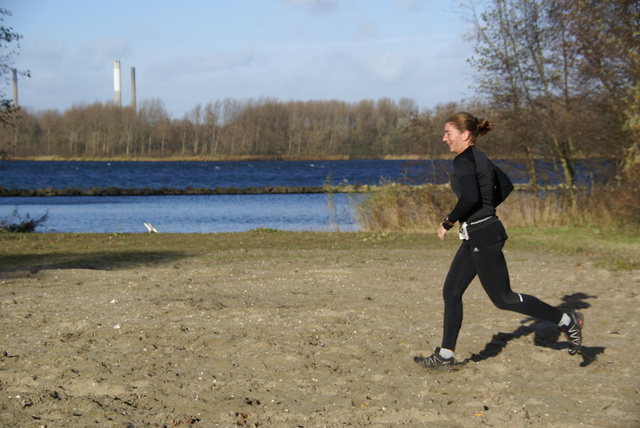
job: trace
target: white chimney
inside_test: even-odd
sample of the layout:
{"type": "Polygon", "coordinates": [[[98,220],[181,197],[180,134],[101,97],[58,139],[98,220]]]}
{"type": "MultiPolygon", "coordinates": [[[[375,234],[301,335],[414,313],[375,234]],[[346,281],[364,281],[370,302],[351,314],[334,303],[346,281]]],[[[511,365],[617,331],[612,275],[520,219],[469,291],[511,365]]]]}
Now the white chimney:
{"type": "Polygon", "coordinates": [[[120,65],[120,61],[115,59],[114,64],[114,105],[120,107],[121,105],[121,86],[120,65]]]}
{"type": "Polygon", "coordinates": [[[136,90],[135,71],[135,67],[131,67],[131,106],[133,110],[134,114],[136,111],[136,90]]]}

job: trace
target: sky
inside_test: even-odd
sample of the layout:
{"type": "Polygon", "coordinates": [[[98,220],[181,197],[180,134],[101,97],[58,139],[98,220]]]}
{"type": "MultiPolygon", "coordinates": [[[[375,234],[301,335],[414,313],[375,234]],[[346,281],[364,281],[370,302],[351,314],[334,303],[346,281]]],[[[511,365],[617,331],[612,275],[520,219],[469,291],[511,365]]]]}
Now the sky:
{"type": "MultiPolygon", "coordinates": [[[[114,101],[114,59],[121,62],[121,105],[129,105],[131,100],[131,67],[135,68],[137,106],[145,100],[160,100],[171,117],[180,119],[197,106],[227,98],[242,99],[272,98],[281,101],[338,100],[353,103],[363,100],[411,98],[423,109],[452,101],[467,100],[473,96],[471,71],[466,61],[472,55],[473,45],[464,38],[469,29],[455,0],[186,0],[180,1],[146,0],[4,0],[2,7],[13,13],[1,23],[23,36],[12,67],[30,71],[31,78],[18,78],[18,99],[21,106],[35,113],[50,109],[65,111],[73,106],[114,101]]],[[[12,97],[10,82],[3,88],[6,99],[12,97]]]]}

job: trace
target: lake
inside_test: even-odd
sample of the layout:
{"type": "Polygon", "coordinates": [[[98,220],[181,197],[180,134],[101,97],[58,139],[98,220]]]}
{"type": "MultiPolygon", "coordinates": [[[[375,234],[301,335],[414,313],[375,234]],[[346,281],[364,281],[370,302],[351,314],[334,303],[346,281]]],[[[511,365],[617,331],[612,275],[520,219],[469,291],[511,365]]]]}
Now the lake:
{"type": "MultiPolygon", "coordinates": [[[[34,219],[48,212],[48,220],[36,231],[45,232],[78,232],[127,233],[146,232],[145,222],[150,223],[161,233],[203,233],[244,231],[260,228],[266,228],[296,231],[354,231],[359,229],[353,213],[357,195],[333,194],[330,199],[326,194],[264,194],[256,195],[105,196],[0,197],[0,219],[8,218],[15,209],[22,218],[27,214],[34,219]]],[[[247,162],[183,162],[177,161],[143,162],[39,161],[0,161],[0,186],[7,189],[128,188],[192,188],[288,186],[321,186],[326,183],[372,185],[388,182],[399,182],[411,184],[448,182],[452,159],[432,160],[265,161],[247,162]]],[[[498,160],[497,164],[508,172],[515,184],[528,181],[525,169],[518,162],[498,160]]],[[[540,183],[553,183],[558,181],[556,164],[539,161],[540,183]]],[[[588,183],[594,168],[583,161],[577,165],[578,182],[588,183]]]]}

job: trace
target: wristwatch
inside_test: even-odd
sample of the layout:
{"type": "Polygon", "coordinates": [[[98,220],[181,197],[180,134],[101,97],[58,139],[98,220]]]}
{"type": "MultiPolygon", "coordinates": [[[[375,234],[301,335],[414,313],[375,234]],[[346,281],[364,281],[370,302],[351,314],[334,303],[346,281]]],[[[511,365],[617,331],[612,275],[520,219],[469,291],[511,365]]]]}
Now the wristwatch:
{"type": "Polygon", "coordinates": [[[454,226],[455,222],[452,222],[449,217],[448,215],[446,216],[445,216],[442,222],[443,227],[447,230],[451,229],[454,226]]]}

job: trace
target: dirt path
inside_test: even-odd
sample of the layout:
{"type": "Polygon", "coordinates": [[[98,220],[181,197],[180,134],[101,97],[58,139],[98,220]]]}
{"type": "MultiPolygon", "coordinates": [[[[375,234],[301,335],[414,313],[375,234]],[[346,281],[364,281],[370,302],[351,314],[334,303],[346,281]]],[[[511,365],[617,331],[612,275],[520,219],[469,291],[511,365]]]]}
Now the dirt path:
{"type": "Polygon", "coordinates": [[[440,342],[442,310],[440,289],[452,254],[451,250],[375,249],[358,251],[253,249],[231,249],[164,264],[114,270],[61,269],[0,275],[0,425],[4,427],[165,426],[229,427],[234,426],[426,426],[636,427],[640,425],[640,343],[638,320],[640,271],[611,272],[594,268],[577,256],[547,256],[522,250],[506,250],[514,290],[533,294],[550,303],[581,310],[586,316],[584,356],[568,356],[566,343],[554,326],[495,309],[475,282],[465,296],[465,319],[457,353],[458,360],[470,360],[458,372],[427,371],[414,364],[412,356],[430,353],[440,342]]]}

